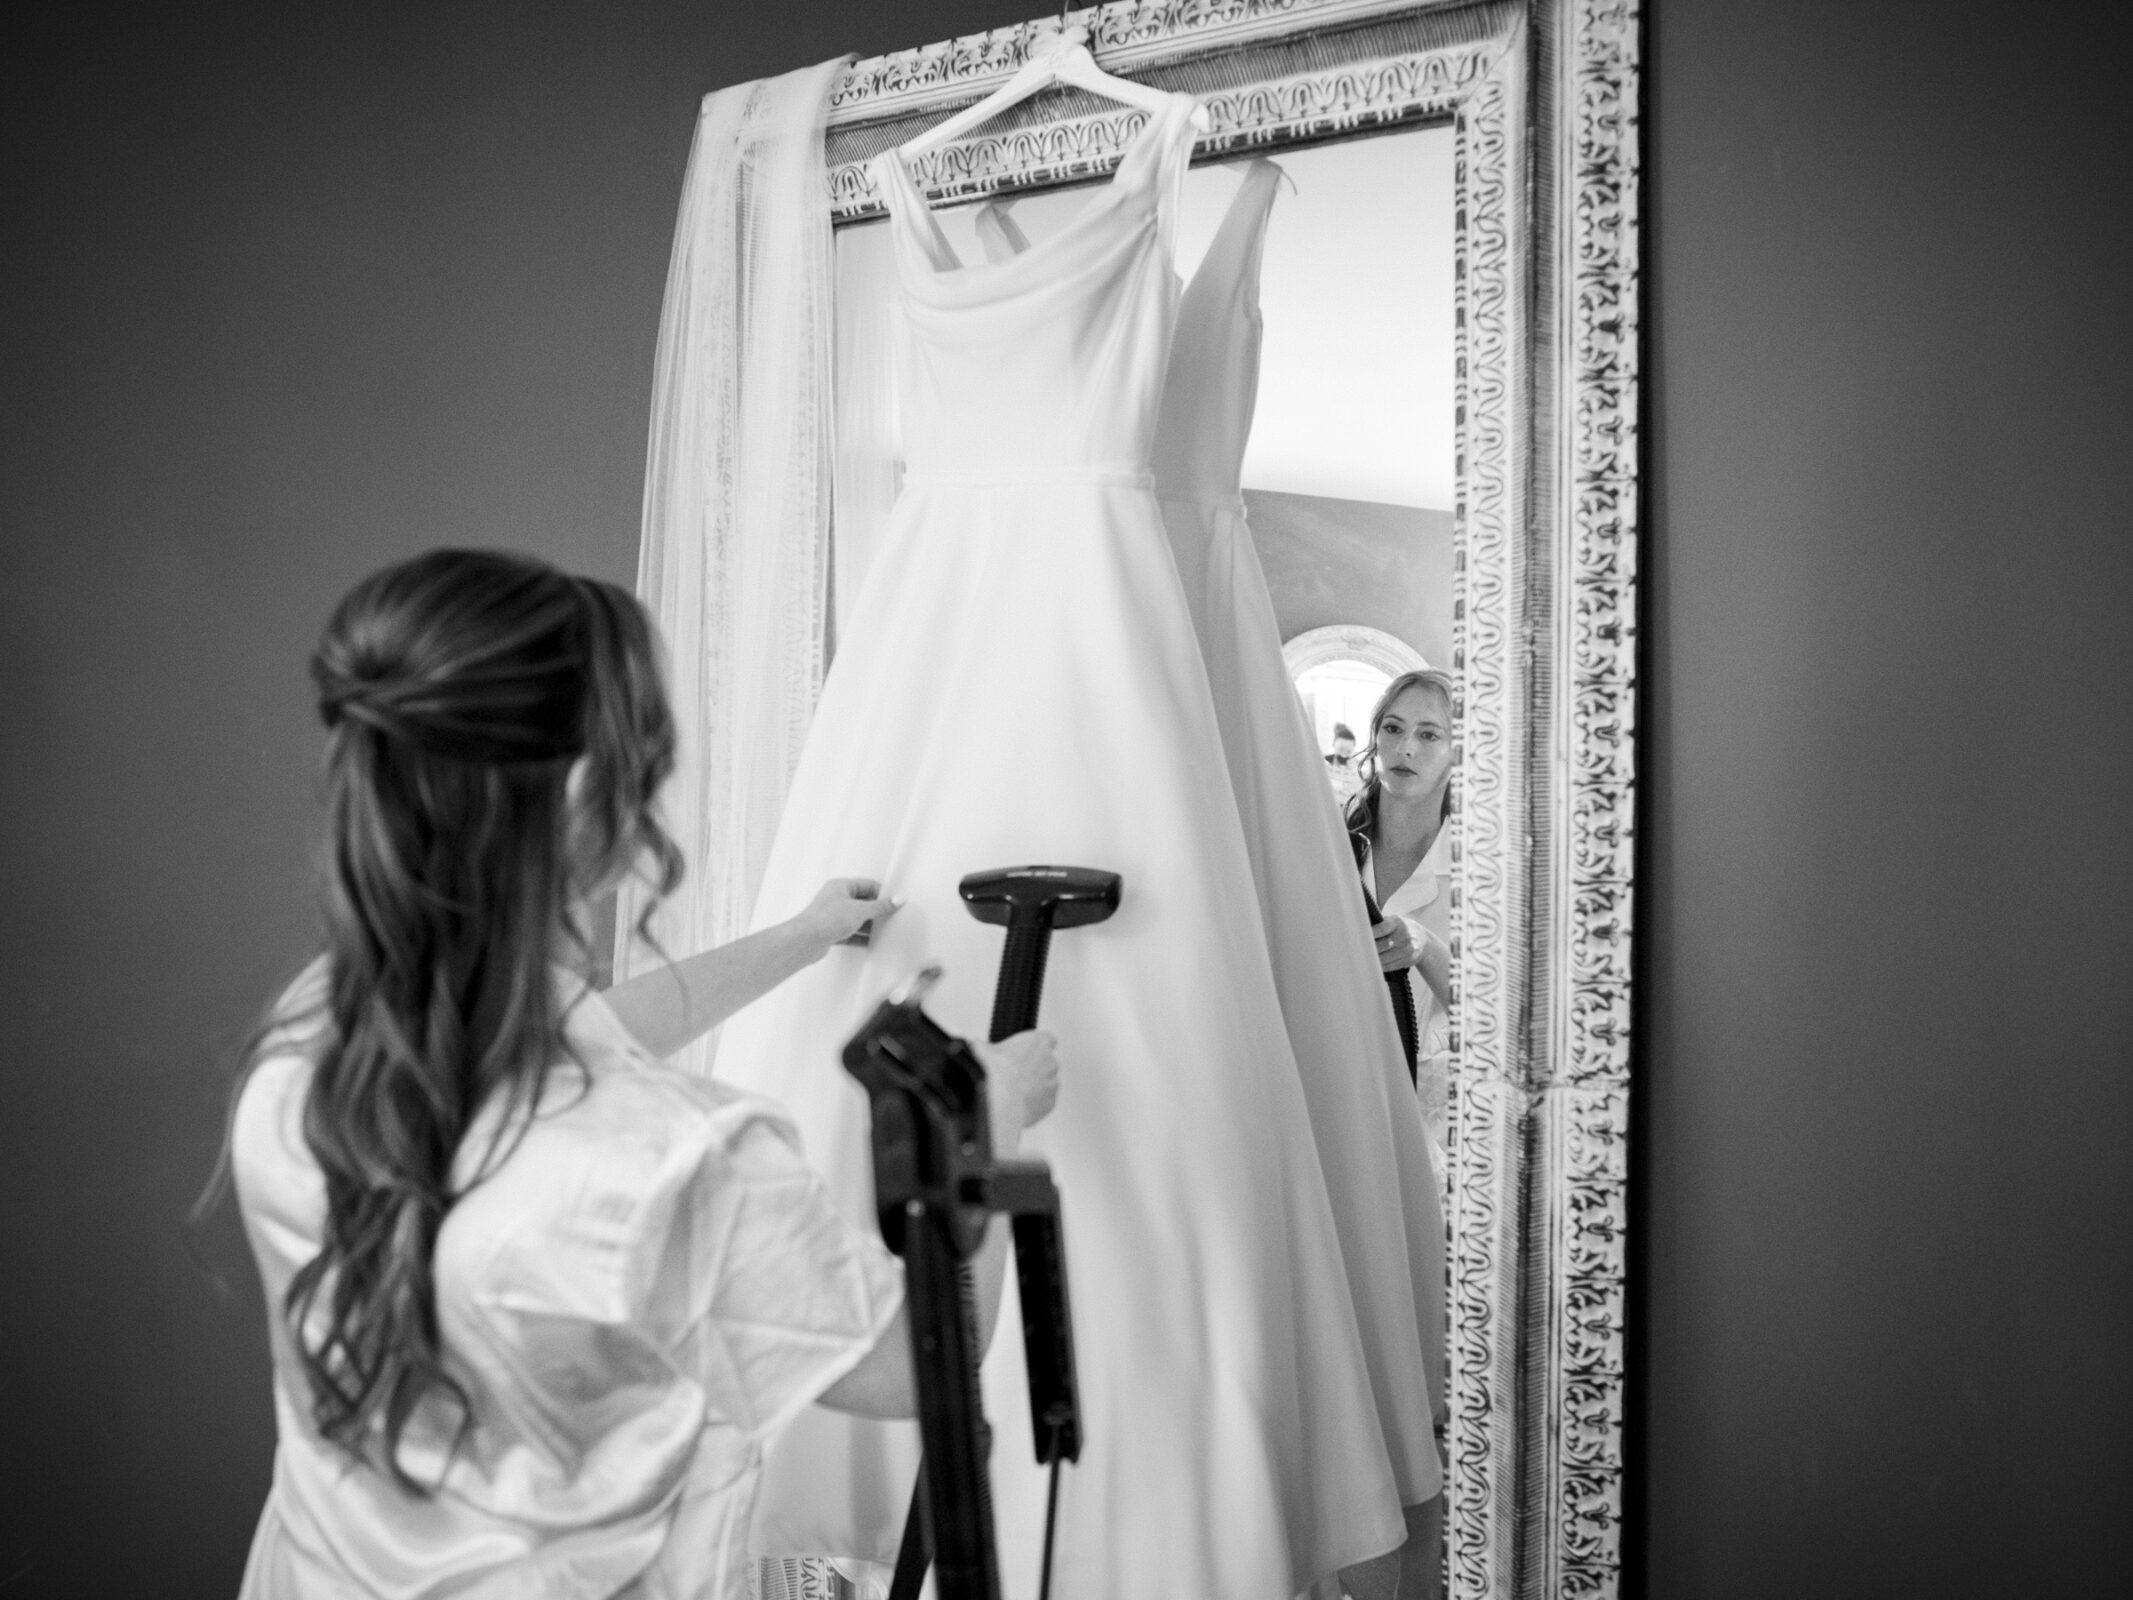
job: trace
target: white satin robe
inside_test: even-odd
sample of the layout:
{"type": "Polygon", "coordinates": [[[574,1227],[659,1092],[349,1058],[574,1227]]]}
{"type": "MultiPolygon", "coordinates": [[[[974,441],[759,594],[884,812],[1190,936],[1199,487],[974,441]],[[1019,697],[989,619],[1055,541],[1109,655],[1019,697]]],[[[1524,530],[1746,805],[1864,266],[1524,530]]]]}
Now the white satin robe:
{"type": "MultiPolygon", "coordinates": [[[[516,1145],[448,1211],[433,1255],[438,1319],[450,1366],[472,1399],[473,1429],[453,1452],[454,1410],[426,1402],[403,1436],[402,1465],[438,1492],[421,1499],[319,1437],[306,1380],[281,1309],[291,1277],[320,1247],[325,1189],[301,1127],[313,1060],[302,1038],[286,1037],[255,1070],[236,1111],[232,1154],[241,1209],[268,1299],[278,1437],[273,1480],[244,1577],[240,1600],[503,1600],[735,1600],[750,1593],[745,1548],[765,1440],[861,1360],[902,1303],[902,1269],[874,1232],[846,1224],[799,1153],[790,1123],[767,1101],[668,1069],[642,1052],[598,995],[585,993],[568,1015],[567,1038],[584,1071],[562,1066],[516,1145]]],[[[480,1118],[460,1149],[460,1181],[479,1171],[494,1120],[480,1118]]]]}

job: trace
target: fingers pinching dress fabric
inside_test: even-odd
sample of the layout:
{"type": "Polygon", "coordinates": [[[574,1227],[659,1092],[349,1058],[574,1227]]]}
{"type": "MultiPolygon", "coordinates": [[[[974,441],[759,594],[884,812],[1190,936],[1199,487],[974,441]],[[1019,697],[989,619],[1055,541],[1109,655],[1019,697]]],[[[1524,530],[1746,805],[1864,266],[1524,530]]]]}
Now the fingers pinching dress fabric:
{"type": "MultiPolygon", "coordinates": [[[[829,875],[876,877],[906,904],[866,949],[839,949],[727,1025],[718,1075],[785,1103],[847,1218],[872,1219],[867,1101],[839,1064],[838,1049],[883,992],[932,960],[948,972],[928,1006],[949,1028],[983,1037],[1002,939],[963,907],[956,884],[971,871],[1040,862],[1120,872],[1124,898],[1112,919],[1053,937],[1041,1025],[1060,1036],[1064,1070],[1056,1112],[1027,1138],[1061,1185],[1087,1444],[1063,1476],[1053,1592],[1066,1600],[1288,1600],[1321,1574],[1400,1544],[1402,1484],[1383,1434],[1332,1201],[1282,1010],[1212,690],[1153,487],[1151,453],[1178,302],[1171,224],[1193,134],[1188,96],[1150,117],[1113,177],[1063,230],[1010,261],[960,263],[897,157],[876,161],[899,257],[906,482],[839,644],[767,866],[756,925],[791,917],[829,875]]],[[[916,1430],[808,1408],[769,1450],[756,1534],[758,1554],[893,1560],[916,1467],[916,1430]]],[[[984,1371],[995,1520],[1008,1595],[1036,1594],[1045,1481],[1033,1458],[1015,1297],[1009,1296],[984,1371]]]]}

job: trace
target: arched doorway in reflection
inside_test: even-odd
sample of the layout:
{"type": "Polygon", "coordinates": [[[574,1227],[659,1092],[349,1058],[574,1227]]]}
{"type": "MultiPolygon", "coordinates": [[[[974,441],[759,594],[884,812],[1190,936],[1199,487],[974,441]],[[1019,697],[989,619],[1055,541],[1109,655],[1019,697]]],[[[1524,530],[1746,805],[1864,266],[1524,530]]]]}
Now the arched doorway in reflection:
{"type": "Polygon", "coordinates": [[[1395,676],[1430,665],[1422,654],[1390,632],[1358,624],[1343,624],[1316,628],[1297,635],[1284,646],[1284,661],[1307,715],[1318,751],[1327,758],[1335,792],[1344,799],[1353,790],[1352,768],[1339,765],[1338,730],[1349,730],[1359,749],[1367,743],[1369,718],[1380,696],[1395,676]]]}

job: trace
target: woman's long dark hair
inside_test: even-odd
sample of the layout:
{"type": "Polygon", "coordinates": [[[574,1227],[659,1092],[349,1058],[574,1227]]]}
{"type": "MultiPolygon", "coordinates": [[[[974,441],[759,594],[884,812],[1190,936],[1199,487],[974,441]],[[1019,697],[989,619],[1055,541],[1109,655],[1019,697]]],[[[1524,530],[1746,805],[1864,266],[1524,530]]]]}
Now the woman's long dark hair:
{"type": "MultiPolygon", "coordinates": [[[[1448,720],[1457,704],[1451,675],[1435,668],[1420,668],[1394,676],[1373,707],[1363,752],[1356,758],[1363,782],[1346,806],[1345,819],[1349,832],[1375,840],[1381,780],[1377,768],[1376,741],[1382,722],[1401,694],[1416,686],[1433,689],[1444,698],[1448,720]]],[[[1440,820],[1448,818],[1451,808],[1451,787],[1447,783],[1440,820]]]]}
{"type": "Polygon", "coordinates": [[[644,870],[662,895],[680,879],[680,856],[651,809],[674,760],[674,734],[648,618],[627,591],[501,552],[439,550],[382,570],[358,585],[336,608],[310,666],[328,741],[323,1036],[305,1103],[303,1133],[322,1173],[327,1201],[321,1251],[295,1274],[283,1308],[305,1367],[319,1432],[421,1492],[397,1460],[402,1433],[424,1396],[442,1390],[470,1427],[467,1399],[441,1352],[431,1258],[440,1227],[457,1194],[452,1170],[475,1114],[501,1095],[504,1130],[539,1102],[549,1071],[567,1056],[553,966],[567,941],[585,942],[571,908],[626,870],[644,870]]]}

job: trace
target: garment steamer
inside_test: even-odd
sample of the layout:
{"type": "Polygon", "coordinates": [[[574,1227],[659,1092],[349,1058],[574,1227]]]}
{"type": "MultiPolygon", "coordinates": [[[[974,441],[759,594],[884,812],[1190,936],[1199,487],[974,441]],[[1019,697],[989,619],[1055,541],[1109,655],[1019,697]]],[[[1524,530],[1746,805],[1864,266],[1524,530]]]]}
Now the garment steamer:
{"type": "MultiPolygon", "coordinates": [[[[965,1044],[942,1033],[917,1007],[939,970],[931,967],[880,1009],[845,1051],[845,1064],[868,1088],[872,1100],[878,1213],[885,1241],[906,1259],[923,1453],[890,1590],[891,1600],[916,1600],[930,1560],[940,1600],[999,1600],[987,1466],[990,1437],[979,1399],[977,1326],[967,1264],[992,1210],[1012,1215],[1033,1439],[1038,1463],[1051,1465],[1039,1595],[1049,1595],[1060,1465],[1078,1458],[1082,1442],[1058,1195],[1043,1163],[991,1160],[982,1071],[965,1044]]],[[[1031,865],[973,874],[958,886],[973,915],[1007,928],[989,1034],[995,1043],[1036,1023],[1052,931],[1102,922],[1116,910],[1120,876],[1095,869],[1031,865]]]]}

